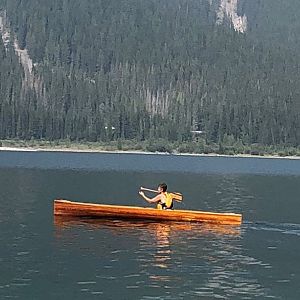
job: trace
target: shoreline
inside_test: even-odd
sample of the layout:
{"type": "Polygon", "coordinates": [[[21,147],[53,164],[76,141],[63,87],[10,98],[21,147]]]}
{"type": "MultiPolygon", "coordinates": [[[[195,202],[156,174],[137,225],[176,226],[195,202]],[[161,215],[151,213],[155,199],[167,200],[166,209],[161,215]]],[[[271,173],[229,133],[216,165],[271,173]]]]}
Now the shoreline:
{"type": "Polygon", "coordinates": [[[178,153],[156,152],[149,152],[140,150],[112,150],[90,149],[86,148],[86,149],[59,147],[55,148],[55,147],[11,147],[4,146],[0,147],[0,151],[23,152],[51,152],[74,153],[97,153],[102,154],[100,153],[107,154],[127,154],[150,155],[165,155],[180,156],[203,157],[216,157],[239,158],[247,158],[270,159],[278,159],[299,160],[300,156],[290,156],[268,155],[264,155],[238,154],[230,155],[226,154],[208,153],[209,154],[201,153],[178,153]]]}

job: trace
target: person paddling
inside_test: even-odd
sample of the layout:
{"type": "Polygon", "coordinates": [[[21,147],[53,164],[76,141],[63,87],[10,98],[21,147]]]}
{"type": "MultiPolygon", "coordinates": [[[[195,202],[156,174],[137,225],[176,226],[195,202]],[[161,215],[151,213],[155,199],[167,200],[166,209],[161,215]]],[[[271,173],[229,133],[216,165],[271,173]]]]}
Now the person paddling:
{"type": "Polygon", "coordinates": [[[173,209],[173,200],[172,193],[168,193],[167,190],[167,185],[166,183],[162,183],[158,185],[158,191],[157,191],[159,194],[153,198],[151,198],[147,197],[143,191],[140,191],[139,193],[147,202],[152,203],[157,203],[157,209],[164,210],[169,209],[173,209]]]}

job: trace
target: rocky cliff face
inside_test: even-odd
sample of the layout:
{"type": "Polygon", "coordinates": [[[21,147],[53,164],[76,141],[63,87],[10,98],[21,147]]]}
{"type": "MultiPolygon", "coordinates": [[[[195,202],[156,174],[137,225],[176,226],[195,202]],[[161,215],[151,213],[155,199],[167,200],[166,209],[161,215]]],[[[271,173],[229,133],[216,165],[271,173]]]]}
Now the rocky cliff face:
{"type": "Polygon", "coordinates": [[[4,43],[6,50],[8,50],[9,44],[12,43],[16,54],[19,58],[19,59],[24,71],[24,75],[23,86],[25,90],[29,88],[33,88],[34,86],[33,63],[33,62],[28,53],[27,49],[21,49],[18,42],[17,38],[13,38],[7,21],[6,12],[4,11],[0,11],[0,34],[4,43]]]}
{"type": "Polygon", "coordinates": [[[5,47],[7,50],[8,45],[10,41],[10,33],[6,25],[6,13],[4,11],[0,11],[0,33],[5,47]]]}
{"type": "MultiPolygon", "coordinates": [[[[232,25],[235,30],[242,33],[246,32],[247,28],[247,17],[244,15],[241,16],[237,14],[238,8],[239,0],[216,0],[220,3],[218,3],[217,18],[217,24],[223,24],[226,19],[230,21],[232,25]]],[[[210,2],[212,5],[212,0],[210,2]]]]}

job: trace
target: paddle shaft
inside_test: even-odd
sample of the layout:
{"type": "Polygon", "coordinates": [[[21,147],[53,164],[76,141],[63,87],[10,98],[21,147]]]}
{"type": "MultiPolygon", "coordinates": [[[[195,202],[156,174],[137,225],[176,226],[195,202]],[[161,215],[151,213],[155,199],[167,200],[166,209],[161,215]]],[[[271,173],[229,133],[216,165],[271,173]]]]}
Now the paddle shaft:
{"type": "Polygon", "coordinates": [[[150,189],[142,187],[140,187],[141,190],[146,191],[157,193],[160,193],[156,190],[150,189]]]}
{"type": "MultiPolygon", "coordinates": [[[[141,190],[146,191],[157,193],[160,193],[156,190],[150,189],[142,187],[140,187],[141,190]]],[[[178,195],[182,195],[182,194],[177,192],[173,192],[173,193],[178,195]]]]}

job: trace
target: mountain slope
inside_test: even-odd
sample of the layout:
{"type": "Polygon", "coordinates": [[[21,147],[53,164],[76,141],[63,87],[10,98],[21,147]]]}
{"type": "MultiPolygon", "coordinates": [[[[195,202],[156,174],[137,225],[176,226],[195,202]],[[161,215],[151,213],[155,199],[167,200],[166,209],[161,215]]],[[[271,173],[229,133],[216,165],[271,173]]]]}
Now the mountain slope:
{"type": "MultiPolygon", "coordinates": [[[[232,0],[225,2],[221,0],[146,0],[84,0],[61,1],[31,0],[2,0],[0,7],[7,17],[6,26],[33,62],[33,85],[26,91],[12,77],[6,77],[12,70],[5,67],[2,75],[7,78],[1,86],[1,112],[3,116],[0,138],[32,138],[86,140],[140,139],[159,138],[182,141],[191,139],[191,130],[205,131],[207,141],[221,142],[229,136],[244,143],[283,144],[300,145],[299,70],[298,38],[296,34],[300,21],[290,24],[285,17],[279,18],[279,11],[292,7],[282,1],[232,0]]],[[[12,45],[0,43],[1,65],[14,56],[14,77],[24,78],[25,74],[17,63],[18,59],[12,45]]],[[[294,5],[288,16],[295,18],[300,11],[299,4],[292,0],[294,5]]]]}

